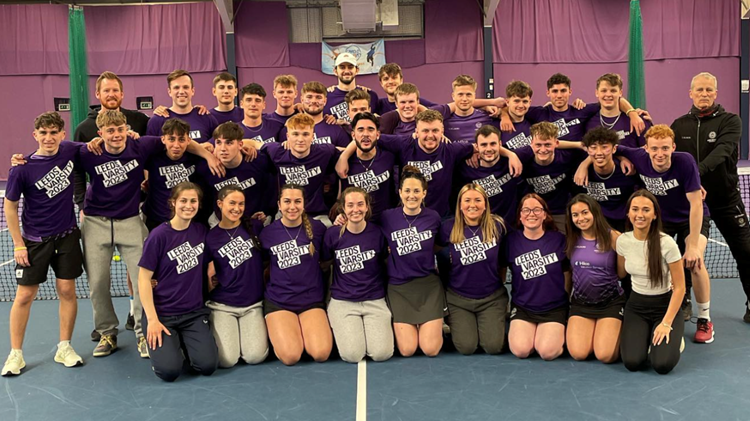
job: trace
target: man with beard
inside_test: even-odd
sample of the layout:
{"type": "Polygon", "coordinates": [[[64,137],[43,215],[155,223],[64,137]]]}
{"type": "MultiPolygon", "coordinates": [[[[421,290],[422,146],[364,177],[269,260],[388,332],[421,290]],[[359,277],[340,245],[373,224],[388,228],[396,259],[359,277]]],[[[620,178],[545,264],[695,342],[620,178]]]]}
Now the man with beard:
{"type": "MultiPolygon", "coordinates": [[[[345,121],[350,124],[345,97],[346,93],[355,89],[362,89],[356,85],[356,76],[359,70],[356,58],[352,53],[345,52],[338,55],[335,61],[334,73],[338,79],[338,84],[333,89],[328,96],[328,101],[323,110],[326,115],[333,115],[336,119],[345,121]]],[[[374,91],[367,89],[371,96],[370,109],[376,109],[378,102],[378,96],[374,91]]]]}
{"type": "Polygon", "coordinates": [[[276,108],[274,112],[266,115],[266,117],[280,121],[283,125],[293,115],[297,112],[293,106],[298,94],[297,89],[298,82],[295,76],[291,75],[278,75],[273,82],[273,96],[277,103],[276,108]]]}
{"type": "Polygon", "coordinates": [[[235,101],[238,91],[237,81],[234,75],[227,72],[222,72],[213,79],[212,95],[217,99],[217,106],[210,110],[210,114],[216,119],[218,124],[230,121],[237,123],[243,120],[243,110],[235,105],[235,101]]]}
{"type": "MultiPolygon", "coordinates": [[[[304,84],[302,90],[302,106],[305,113],[312,117],[314,124],[314,144],[331,144],[337,147],[345,148],[349,143],[350,138],[342,128],[335,124],[330,124],[325,121],[323,114],[327,101],[327,92],[325,86],[319,82],[313,81],[304,84]]],[[[283,142],[287,139],[287,129],[283,128],[280,137],[283,142]]],[[[346,115],[348,120],[348,107],[347,105],[346,115]]]]}
{"type": "Polygon", "coordinates": [[[739,179],[737,171],[738,151],[741,134],[741,120],[737,115],[726,111],[723,107],[715,102],[718,94],[716,77],[706,72],[697,75],[692,79],[689,94],[694,104],[687,114],[675,120],[671,126],[675,134],[676,149],[691,154],[697,163],[702,184],[707,191],[705,202],[708,206],[711,216],[724,238],[736,261],[744,291],[748,300],[743,320],[750,324],[750,228],[746,211],[739,189],[739,179]]]}

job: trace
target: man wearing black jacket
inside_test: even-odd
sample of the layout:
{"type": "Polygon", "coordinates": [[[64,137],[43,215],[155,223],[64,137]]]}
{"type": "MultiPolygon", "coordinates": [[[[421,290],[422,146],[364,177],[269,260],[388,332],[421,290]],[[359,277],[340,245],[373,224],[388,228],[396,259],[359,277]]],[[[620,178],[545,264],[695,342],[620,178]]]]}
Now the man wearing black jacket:
{"type": "Polygon", "coordinates": [[[675,133],[676,150],[690,153],[697,161],[701,178],[701,183],[706,192],[706,203],[709,207],[711,218],[724,237],[736,261],[744,291],[748,298],[744,321],[750,324],[750,226],[739,188],[739,179],[737,171],[738,151],[741,134],[741,119],[735,114],[725,111],[723,107],[715,102],[717,95],[717,80],[712,74],[705,72],[697,75],[692,79],[689,95],[694,102],[690,112],[674,121],[671,127],[675,133]]]}

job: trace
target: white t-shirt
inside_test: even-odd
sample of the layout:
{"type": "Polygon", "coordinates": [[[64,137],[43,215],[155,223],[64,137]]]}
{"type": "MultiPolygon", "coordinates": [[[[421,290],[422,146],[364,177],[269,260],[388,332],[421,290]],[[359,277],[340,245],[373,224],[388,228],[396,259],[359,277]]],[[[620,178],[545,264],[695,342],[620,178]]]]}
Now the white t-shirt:
{"type": "Polygon", "coordinates": [[[617,253],[625,258],[625,271],[631,275],[633,291],[643,295],[661,295],[671,290],[672,286],[671,274],[668,265],[680,260],[682,256],[676,243],[672,237],[662,233],[661,240],[662,269],[667,281],[663,287],[652,286],[648,274],[648,251],[646,241],[637,240],[634,236],[632,231],[625,233],[618,237],[616,247],[617,253]]]}

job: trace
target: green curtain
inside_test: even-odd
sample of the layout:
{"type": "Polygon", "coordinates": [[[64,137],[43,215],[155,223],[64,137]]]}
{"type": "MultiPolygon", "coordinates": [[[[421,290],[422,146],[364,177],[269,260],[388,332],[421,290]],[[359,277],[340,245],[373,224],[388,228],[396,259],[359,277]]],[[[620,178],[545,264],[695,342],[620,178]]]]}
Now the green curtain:
{"type": "Polygon", "coordinates": [[[627,98],[634,108],[646,108],[645,72],[644,67],[643,34],[643,27],[642,18],[639,0],[631,0],[630,5],[629,38],[628,73],[628,94],[627,98]]]}
{"type": "Polygon", "coordinates": [[[68,25],[69,41],[69,71],[71,110],[71,128],[74,128],[87,117],[89,105],[87,64],[85,22],[83,9],[79,7],[69,7],[69,21],[68,25]]]}

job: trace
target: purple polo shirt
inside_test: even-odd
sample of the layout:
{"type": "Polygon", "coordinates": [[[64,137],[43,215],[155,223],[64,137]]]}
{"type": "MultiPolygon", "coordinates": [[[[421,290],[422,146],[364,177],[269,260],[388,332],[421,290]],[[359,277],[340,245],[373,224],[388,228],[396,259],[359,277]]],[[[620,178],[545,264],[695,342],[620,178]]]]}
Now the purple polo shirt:
{"type": "Polygon", "coordinates": [[[499,128],[499,120],[493,118],[485,111],[478,109],[474,109],[473,113],[468,116],[460,116],[454,113],[444,120],[445,136],[455,142],[475,143],[474,137],[477,130],[484,125],[490,125],[499,128]]]}
{"type": "Polygon", "coordinates": [[[347,178],[341,180],[342,184],[341,188],[342,193],[347,187],[352,186],[360,187],[369,193],[371,200],[372,221],[378,221],[383,211],[394,206],[393,194],[395,187],[394,179],[392,174],[395,162],[393,154],[377,147],[377,151],[375,157],[370,160],[362,160],[357,157],[356,152],[349,160],[349,172],[347,178]]]}
{"type": "Polygon", "coordinates": [[[413,216],[408,216],[403,213],[403,208],[399,207],[392,209],[386,210],[381,217],[381,227],[389,246],[390,252],[387,261],[389,283],[397,285],[406,283],[415,278],[422,277],[435,273],[435,264],[434,245],[441,222],[439,214],[430,208],[423,208],[420,214],[413,216]]]}
{"type": "Polygon", "coordinates": [[[167,110],[170,116],[168,119],[157,115],[151,117],[148,123],[147,130],[147,135],[158,136],[162,136],[162,127],[165,121],[170,118],[178,118],[186,122],[190,125],[190,130],[189,137],[199,143],[207,142],[212,136],[214,131],[218,125],[216,118],[212,114],[200,115],[198,109],[194,108],[190,113],[184,114],[179,114],[171,110],[167,110]]]}
{"type": "MultiPolygon", "coordinates": [[[[206,237],[207,260],[214,263],[218,285],[210,293],[210,300],[223,304],[235,307],[246,307],[263,300],[264,281],[263,274],[264,268],[261,248],[242,224],[232,229],[226,229],[216,226],[209,231],[206,237]]],[[[262,223],[254,224],[254,229],[262,228],[262,223]]]]}
{"type": "Polygon", "coordinates": [[[623,294],[623,290],[620,286],[617,270],[617,255],[614,248],[606,252],[600,251],[596,245],[596,240],[587,240],[580,236],[570,259],[573,284],[573,300],[578,303],[591,305],[606,302],[615,297],[623,294]]]}

